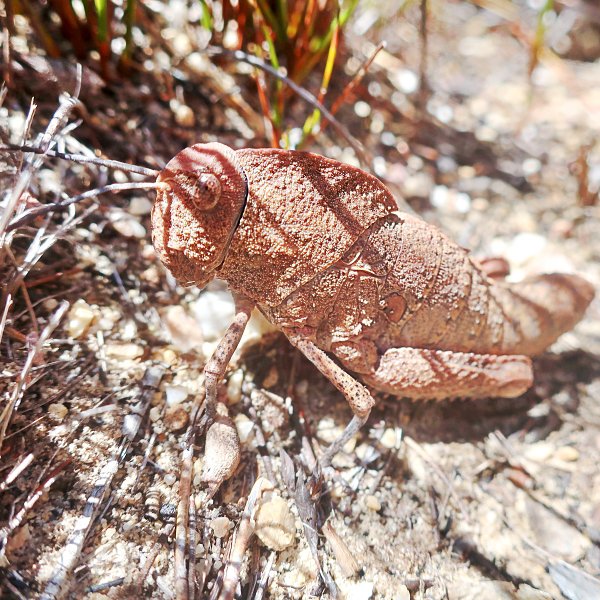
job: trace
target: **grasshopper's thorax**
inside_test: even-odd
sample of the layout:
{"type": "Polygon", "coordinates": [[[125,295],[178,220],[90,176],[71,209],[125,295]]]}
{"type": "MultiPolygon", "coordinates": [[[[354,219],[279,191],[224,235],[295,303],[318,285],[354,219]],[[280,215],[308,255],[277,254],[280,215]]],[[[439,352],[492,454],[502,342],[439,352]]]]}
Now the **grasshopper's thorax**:
{"type": "Polygon", "coordinates": [[[274,150],[244,150],[236,152],[238,160],[248,179],[248,197],[243,216],[235,232],[218,276],[228,281],[231,288],[266,306],[275,306],[297,289],[340,259],[366,229],[373,223],[396,209],[396,203],[387,189],[375,178],[356,168],[310,153],[274,150]]]}

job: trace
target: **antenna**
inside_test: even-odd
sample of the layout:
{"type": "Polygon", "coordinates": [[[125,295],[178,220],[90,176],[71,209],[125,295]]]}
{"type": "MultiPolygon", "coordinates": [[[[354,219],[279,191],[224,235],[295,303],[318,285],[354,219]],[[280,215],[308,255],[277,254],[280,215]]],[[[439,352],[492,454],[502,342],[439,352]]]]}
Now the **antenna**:
{"type": "Polygon", "coordinates": [[[38,216],[61,209],[82,201],[88,198],[96,196],[103,193],[128,190],[133,189],[169,189],[169,185],[161,182],[129,182],[123,183],[109,184],[100,188],[96,188],[52,204],[47,204],[33,208],[21,214],[10,222],[5,231],[10,231],[27,224],[32,221],[38,216]]]}
{"type": "Polygon", "coordinates": [[[80,163],[88,163],[127,171],[149,177],[157,177],[160,171],[145,167],[130,164],[114,160],[91,157],[85,155],[64,153],[52,150],[46,150],[32,146],[13,144],[4,144],[0,146],[0,152],[26,152],[45,155],[50,157],[62,159],[80,163]]]}

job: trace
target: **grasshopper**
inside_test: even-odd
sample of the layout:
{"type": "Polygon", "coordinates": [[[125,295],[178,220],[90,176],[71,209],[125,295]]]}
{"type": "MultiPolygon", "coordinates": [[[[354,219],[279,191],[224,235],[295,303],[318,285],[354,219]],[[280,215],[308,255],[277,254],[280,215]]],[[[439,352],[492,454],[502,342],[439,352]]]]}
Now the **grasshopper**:
{"type": "Polygon", "coordinates": [[[580,320],[595,294],[590,282],[574,274],[544,274],[515,283],[490,278],[479,263],[435,227],[399,209],[390,191],[376,178],[359,169],[315,154],[275,149],[232,149],[218,142],[191,146],[178,153],[157,176],[157,198],[152,211],[152,236],[157,255],[181,284],[203,286],[215,277],[226,281],[233,293],[237,314],[205,367],[207,418],[214,418],[218,386],[255,306],[289,339],[345,397],[355,415],[340,438],[326,450],[324,465],[365,422],[375,401],[368,388],[416,400],[456,398],[517,397],[533,384],[531,357],[539,354],[580,320]]]}

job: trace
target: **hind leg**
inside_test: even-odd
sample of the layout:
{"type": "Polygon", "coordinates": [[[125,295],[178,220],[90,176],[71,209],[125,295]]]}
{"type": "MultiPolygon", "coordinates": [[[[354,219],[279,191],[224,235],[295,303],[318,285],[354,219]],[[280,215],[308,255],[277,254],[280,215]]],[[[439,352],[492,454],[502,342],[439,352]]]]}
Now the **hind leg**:
{"type": "Polygon", "coordinates": [[[346,398],[354,414],[353,418],[346,427],[342,434],[329,446],[320,461],[323,467],[328,466],[335,455],[339,452],[346,442],[356,434],[366,422],[374,402],[372,395],[364,386],[332,360],[328,355],[309,340],[297,334],[285,332],[290,342],[304,354],[319,370],[346,398]]]}
{"type": "Polygon", "coordinates": [[[380,357],[377,365],[368,373],[361,373],[362,380],[368,385],[378,390],[414,400],[466,398],[476,399],[490,397],[512,398],[521,395],[531,386],[533,379],[531,361],[528,357],[520,355],[493,355],[411,348],[390,348],[380,357]]]}

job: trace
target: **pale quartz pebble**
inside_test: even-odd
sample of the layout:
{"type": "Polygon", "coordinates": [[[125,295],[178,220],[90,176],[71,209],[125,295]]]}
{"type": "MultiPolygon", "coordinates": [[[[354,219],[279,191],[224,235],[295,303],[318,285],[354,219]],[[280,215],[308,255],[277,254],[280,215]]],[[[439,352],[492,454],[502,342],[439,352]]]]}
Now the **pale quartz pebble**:
{"type": "Polygon", "coordinates": [[[234,319],[234,307],[233,300],[230,293],[224,290],[207,290],[198,296],[198,300],[190,305],[192,312],[198,323],[206,341],[217,342],[223,335],[230,322],[234,319]]]}
{"type": "Polygon", "coordinates": [[[76,339],[84,335],[88,330],[97,315],[95,308],[86,303],[83,299],[78,299],[72,306],[69,311],[67,325],[66,329],[69,336],[76,339]]]}
{"type": "Polygon", "coordinates": [[[553,453],[555,449],[551,443],[545,442],[537,442],[530,445],[525,448],[524,453],[525,458],[533,461],[542,463],[547,461],[553,453]]]}
{"type": "MultiPolygon", "coordinates": [[[[374,583],[367,581],[362,581],[358,582],[354,582],[347,587],[345,596],[346,600],[368,600],[373,597],[374,587],[374,583]]],[[[396,600],[403,597],[396,594],[393,596],[396,600]]],[[[410,596],[406,597],[410,599],[410,596]]]]}
{"type": "Polygon", "coordinates": [[[98,324],[99,328],[105,331],[111,330],[114,326],[122,317],[121,313],[117,309],[108,306],[104,306],[99,309],[99,315],[98,324]]]}
{"type": "Polygon", "coordinates": [[[399,436],[398,436],[395,428],[386,428],[383,433],[379,441],[382,446],[390,450],[396,448],[398,442],[399,436]]]}
{"type": "Polygon", "coordinates": [[[355,449],[355,453],[358,458],[363,461],[369,457],[373,452],[373,448],[370,444],[366,443],[362,443],[355,449]]]}
{"type": "Polygon", "coordinates": [[[182,104],[178,104],[173,111],[176,123],[183,127],[190,127],[194,126],[195,122],[195,118],[193,110],[189,106],[182,104]]]}
{"type": "Polygon", "coordinates": [[[178,359],[176,352],[171,348],[167,348],[160,351],[160,359],[170,365],[174,365],[177,363],[178,359]]]}
{"type": "Polygon", "coordinates": [[[264,502],[260,503],[254,514],[254,519],[255,525],[254,529],[257,536],[263,545],[272,550],[280,551],[294,544],[296,531],[295,522],[295,518],[289,507],[288,503],[280,496],[273,494],[271,498],[264,502]]]}
{"type": "Polygon", "coordinates": [[[150,265],[147,269],[143,270],[140,274],[140,279],[149,283],[157,285],[160,283],[160,273],[156,265],[150,265]]]}
{"type": "Polygon", "coordinates": [[[371,494],[370,494],[365,497],[365,504],[368,509],[374,512],[378,512],[382,509],[381,503],[377,497],[371,494]]]}
{"type": "Polygon", "coordinates": [[[229,404],[235,404],[239,402],[241,398],[243,379],[244,381],[244,372],[240,369],[236,369],[230,376],[227,383],[227,396],[229,404]]]}
{"type": "Polygon", "coordinates": [[[545,252],[548,244],[546,237],[536,233],[523,232],[518,234],[512,238],[506,249],[504,256],[511,265],[516,265],[521,266],[533,258],[545,252]]]}
{"type": "Polygon", "coordinates": [[[209,523],[209,525],[213,531],[215,537],[219,538],[223,538],[228,533],[232,526],[231,520],[224,516],[212,519],[209,523]]]}
{"type": "Polygon", "coordinates": [[[424,172],[420,172],[410,176],[403,182],[402,189],[404,196],[409,198],[413,197],[428,198],[433,190],[434,184],[432,177],[428,174],[424,172]]]}
{"type": "Polygon", "coordinates": [[[184,386],[172,385],[166,385],[164,389],[165,393],[165,401],[168,406],[175,406],[183,402],[188,397],[189,393],[188,389],[184,386]]]}
{"type": "Polygon", "coordinates": [[[253,440],[254,436],[254,422],[245,415],[241,413],[235,416],[234,421],[240,442],[243,444],[247,444],[253,440]]]}
{"type": "Polygon", "coordinates": [[[233,475],[240,461],[240,443],[235,425],[228,415],[225,405],[218,403],[217,408],[217,414],[214,421],[207,431],[205,445],[205,457],[202,470],[201,479],[208,489],[209,498],[213,496],[222,483],[233,475]]]}
{"type": "Polygon", "coordinates": [[[341,427],[337,426],[332,418],[326,417],[319,421],[317,428],[317,436],[319,440],[325,443],[330,444],[334,442],[340,436],[343,431],[341,427]]]}
{"type": "Polygon", "coordinates": [[[53,403],[48,406],[48,413],[51,418],[55,421],[62,421],[67,416],[68,412],[68,408],[64,404],[60,403],[53,403]]]}
{"type": "Polygon", "coordinates": [[[147,236],[146,228],[132,215],[120,209],[116,209],[109,212],[108,217],[113,228],[121,235],[128,238],[143,239],[147,236]]]}
{"type": "Polygon", "coordinates": [[[241,349],[247,344],[257,343],[266,333],[278,331],[276,327],[269,322],[258,310],[252,310],[251,317],[245,329],[236,352],[234,354],[234,361],[239,356],[241,349]]]}
{"type": "Polygon", "coordinates": [[[144,353],[143,347],[137,344],[131,343],[112,343],[104,345],[105,355],[109,358],[117,360],[133,360],[141,357],[144,353]]]}
{"type": "Polygon", "coordinates": [[[177,480],[177,476],[173,473],[169,473],[164,476],[164,481],[166,485],[171,486],[175,484],[177,480]]]}
{"type": "Polygon", "coordinates": [[[158,421],[161,417],[161,409],[159,406],[155,406],[151,408],[149,412],[149,416],[151,421],[154,422],[158,421]]]}
{"type": "Polygon", "coordinates": [[[142,216],[149,215],[152,209],[152,202],[148,198],[144,197],[140,197],[136,196],[131,199],[129,206],[129,213],[135,216],[142,216]]]}
{"type": "Polygon", "coordinates": [[[571,446],[563,446],[556,449],[553,457],[556,459],[567,462],[573,462],[578,460],[580,455],[578,450],[571,446]]]}
{"type": "Polygon", "coordinates": [[[50,311],[54,311],[58,305],[58,300],[54,298],[48,298],[42,302],[42,304],[45,310],[50,311]]]}

